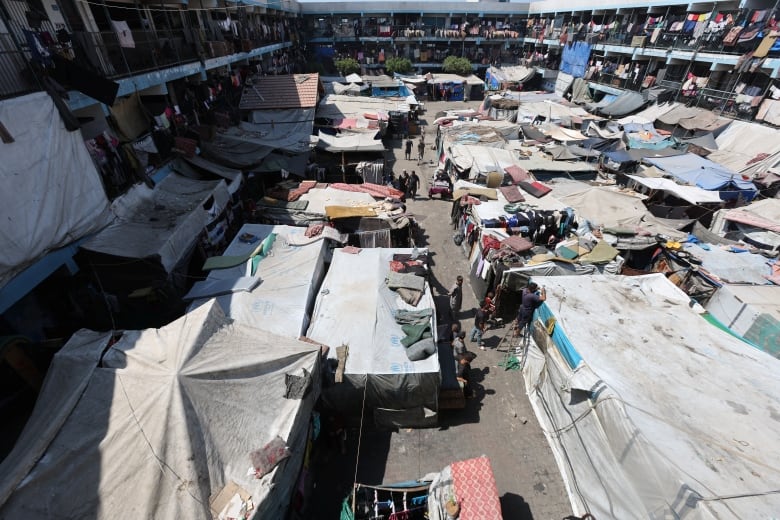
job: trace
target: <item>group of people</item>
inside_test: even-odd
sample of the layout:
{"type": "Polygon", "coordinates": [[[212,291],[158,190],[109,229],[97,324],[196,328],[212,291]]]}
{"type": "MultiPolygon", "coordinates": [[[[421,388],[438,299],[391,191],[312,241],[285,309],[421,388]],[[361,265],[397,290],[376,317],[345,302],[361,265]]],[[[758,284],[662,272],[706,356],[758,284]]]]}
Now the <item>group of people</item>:
{"type": "Polygon", "coordinates": [[[420,185],[420,178],[414,170],[410,174],[404,169],[398,179],[397,185],[398,189],[404,193],[404,197],[407,198],[415,199],[420,185]]]}
{"type": "MultiPolygon", "coordinates": [[[[453,354],[457,363],[457,377],[463,387],[465,398],[473,397],[473,391],[470,380],[471,362],[476,358],[476,354],[468,350],[465,343],[466,333],[461,330],[459,322],[463,298],[463,276],[457,276],[456,281],[448,293],[450,308],[450,317],[452,322],[450,339],[452,343],[453,354]]],[[[546,299],[546,290],[539,287],[536,282],[530,281],[521,294],[521,304],[515,322],[515,334],[523,336],[525,342],[529,337],[530,325],[533,319],[534,312],[546,299]]],[[[488,292],[480,307],[475,313],[474,322],[469,335],[470,341],[484,351],[483,335],[487,330],[489,322],[495,319],[496,309],[493,292],[488,292]]]]}
{"type": "MultiPolygon", "coordinates": [[[[424,156],[425,148],[424,133],[422,133],[417,145],[418,154],[417,161],[418,165],[422,163],[424,156]]],[[[413,143],[415,143],[411,137],[407,137],[405,144],[405,160],[412,160],[413,143]]]]}

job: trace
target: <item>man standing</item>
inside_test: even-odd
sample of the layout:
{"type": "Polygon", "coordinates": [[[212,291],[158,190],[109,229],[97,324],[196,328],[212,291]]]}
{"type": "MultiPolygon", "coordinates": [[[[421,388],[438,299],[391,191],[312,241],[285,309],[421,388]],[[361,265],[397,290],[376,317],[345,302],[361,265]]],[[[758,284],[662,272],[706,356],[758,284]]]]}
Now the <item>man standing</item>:
{"type": "Polygon", "coordinates": [[[459,315],[462,304],[462,291],[463,277],[459,275],[456,279],[456,281],[449,293],[448,292],[452,320],[456,321],[459,315]]]}
{"type": "Polygon", "coordinates": [[[481,350],[485,350],[485,348],[482,339],[483,334],[487,326],[487,312],[483,305],[476,313],[473,326],[470,333],[470,340],[478,345],[481,350]]]}
{"type": "Polygon", "coordinates": [[[408,137],[405,143],[405,156],[406,160],[411,160],[412,148],[413,144],[412,139],[408,137]]]}
{"type": "Polygon", "coordinates": [[[517,322],[517,332],[525,337],[526,332],[529,331],[530,325],[533,318],[534,311],[540,306],[542,302],[546,301],[546,291],[543,287],[540,292],[538,284],[534,282],[530,282],[526,288],[521,292],[521,305],[518,313],[517,322]]]}
{"type": "Polygon", "coordinates": [[[411,175],[408,182],[409,187],[408,191],[410,196],[412,200],[414,200],[420,184],[420,180],[418,176],[415,171],[412,171],[411,175]]]}
{"type": "Polygon", "coordinates": [[[423,160],[425,147],[424,141],[421,139],[418,143],[418,164],[421,164],[423,160]]]}
{"type": "Polygon", "coordinates": [[[455,336],[452,342],[453,355],[456,360],[463,356],[467,353],[465,342],[465,332],[459,331],[455,336]]]}

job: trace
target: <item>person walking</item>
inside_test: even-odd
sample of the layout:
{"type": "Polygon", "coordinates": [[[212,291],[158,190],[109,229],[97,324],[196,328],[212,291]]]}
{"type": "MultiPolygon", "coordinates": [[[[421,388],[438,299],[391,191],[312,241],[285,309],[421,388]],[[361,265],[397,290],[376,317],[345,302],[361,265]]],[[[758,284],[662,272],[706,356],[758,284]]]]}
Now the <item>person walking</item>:
{"type": "Polygon", "coordinates": [[[420,179],[414,170],[412,172],[408,182],[409,190],[409,195],[413,201],[414,200],[420,184],[420,179]]]}
{"type": "Polygon", "coordinates": [[[406,199],[409,190],[409,186],[410,178],[406,170],[403,170],[399,177],[398,184],[398,189],[404,193],[403,198],[406,199]]]}
{"type": "Polygon", "coordinates": [[[464,331],[459,331],[455,336],[452,342],[453,355],[456,360],[458,359],[467,353],[467,349],[465,343],[465,337],[466,335],[464,331]]]}
{"type": "Polygon", "coordinates": [[[474,321],[474,325],[471,330],[470,335],[470,340],[478,345],[481,350],[485,350],[483,342],[483,333],[485,332],[487,325],[487,313],[486,308],[482,307],[476,311],[474,321]]]}
{"type": "Polygon", "coordinates": [[[448,294],[452,321],[456,321],[459,316],[462,304],[462,291],[463,277],[459,275],[456,279],[457,280],[448,294]]]}
{"type": "Polygon", "coordinates": [[[418,165],[422,163],[424,155],[425,145],[423,140],[421,139],[418,143],[418,165]]]}
{"type": "Polygon", "coordinates": [[[530,331],[530,325],[533,318],[534,311],[546,300],[546,291],[543,287],[540,291],[536,282],[530,282],[526,288],[521,291],[521,304],[517,318],[517,333],[525,339],[530,331]]]}
{"type": "Polygon", "coordinates": [[[411,160],[412,149],[413,143],[411,138],[410,137],[406,139],[405,146],[405,159],[407,160],[411,160]]]}

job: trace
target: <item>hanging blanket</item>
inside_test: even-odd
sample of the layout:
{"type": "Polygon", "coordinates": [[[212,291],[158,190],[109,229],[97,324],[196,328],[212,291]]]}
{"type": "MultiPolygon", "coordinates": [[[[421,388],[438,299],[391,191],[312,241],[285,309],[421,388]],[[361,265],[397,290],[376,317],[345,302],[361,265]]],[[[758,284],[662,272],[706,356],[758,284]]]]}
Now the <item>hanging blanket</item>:
{"type": "Polygon", "coordinates": [[[369,183],[357,184],[333,183],[329,186],[334,189],[338,189],[343,191],[368,193],[370,195],[375,198],[381,199],[388,198],[395,198],[399,199],[405,196],[403,192],[392,187],[369,183]]]}
{"type": "Polygon", "coordinates": [[[488,457],[480,457],[452,463],[451,468],[454,490],[460,506],[459,518],[465,520],[469,519],[490,520],[502,520],[501,506],[499,500],[497,487],[488,457]]]}

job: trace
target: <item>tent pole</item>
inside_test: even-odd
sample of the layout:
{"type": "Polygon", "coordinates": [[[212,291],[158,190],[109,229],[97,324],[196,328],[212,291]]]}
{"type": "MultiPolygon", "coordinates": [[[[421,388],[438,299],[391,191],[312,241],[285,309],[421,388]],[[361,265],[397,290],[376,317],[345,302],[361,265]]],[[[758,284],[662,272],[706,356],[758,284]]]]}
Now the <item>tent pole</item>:
{"type": "Polygon", "coordinates": [[[342,165],[341,163],[342,177],[343,183],[347,184],[346,183],[346,167],[345,158],[345,154],[342,150],[342,165]]]}

